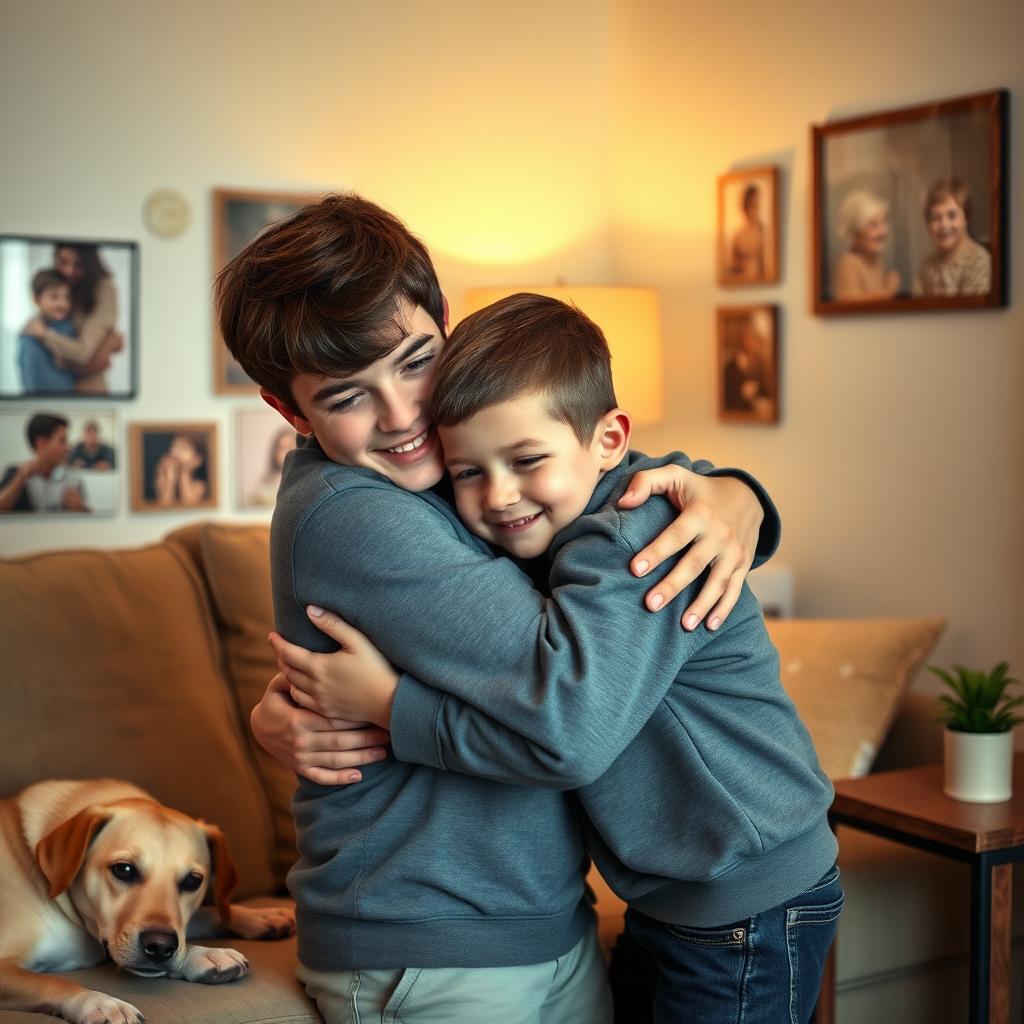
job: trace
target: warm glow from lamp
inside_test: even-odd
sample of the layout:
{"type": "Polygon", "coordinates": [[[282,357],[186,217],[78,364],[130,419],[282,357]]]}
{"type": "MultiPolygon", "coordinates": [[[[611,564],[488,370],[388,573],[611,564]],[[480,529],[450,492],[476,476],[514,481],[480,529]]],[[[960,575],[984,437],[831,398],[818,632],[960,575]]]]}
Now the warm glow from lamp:
{"type": "Polygon", "coordinates": [[[466,295],[466,315],[517,292],[532,292],[574,304],[601,328],[608,342],[611,353],[614,386],[619,404],[630,413],[635,425],[644,426],[660,423],[663,417],[662,354],[658,296],[655,289],[636,287],[558,285],[552,286],[486,287],[470,289],[466,295]]]}

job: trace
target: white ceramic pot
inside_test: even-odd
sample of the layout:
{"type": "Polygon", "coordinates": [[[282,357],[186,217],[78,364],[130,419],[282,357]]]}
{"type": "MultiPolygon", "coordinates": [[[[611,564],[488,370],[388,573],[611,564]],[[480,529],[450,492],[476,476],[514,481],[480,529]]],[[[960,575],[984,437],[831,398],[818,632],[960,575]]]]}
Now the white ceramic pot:
{"type": "Polygon", "coordinates": [[[1013,731],[998,733],[968,733],[955,731],[947,728],[944,734],[944,793],[957,800],[984,803],[996,803],[1008,800],[1012,797],[1013,731]]]}

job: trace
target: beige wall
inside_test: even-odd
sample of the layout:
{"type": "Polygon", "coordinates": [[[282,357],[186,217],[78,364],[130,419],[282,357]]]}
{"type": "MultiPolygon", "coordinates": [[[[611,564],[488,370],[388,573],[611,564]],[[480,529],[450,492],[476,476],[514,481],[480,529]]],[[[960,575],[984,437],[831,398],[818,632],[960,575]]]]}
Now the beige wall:
{"type": "MultiPolygon", "coordinates": [[[[234,411],[243,400],[213,395],[210,353],[211,191],[216,186],[299,190],[356,189],[397,212],[429,243],[456,313],[467,286],[508,281],[605,280],[608,275],[607,7],[584,0],[532,0],[482,5],[469,0],[342,2],[335,0],[89,0],[6,0],[0,4],[0,112],[5,154],[0,173],[0,231],[139,239],[141,252],[141,392],[137,401],[118,405],[123,432],[126,419],[201,418],[220,422],[222,452],[233,449],[234,411]],[[184,236],[171,242],[150,236],[140,219],[144,198],[158,187],[175,187],[188,197],[195,221],[184,236]]],[[[159,536],[194,515],[129,513],[124,495],[121,514],[114,520],[0,520],[0,553],[59,546],[133,544],[159,536]]],[[[221,465],[222,514],[234,516],[234,474],[221,465]]]]}
{"type": "MultiPolygon", "coordinates": [[[[969,12],[957,3],[867,3],[855,7],[807,2],[730,5],[623,0],[612,5],[613,130],[612,173],[614,273],[620,282],[657,284],[665,303],[669,416],[664,428],[642,434],[639,442],[654,450],[673,446],[752,469],[776,496],[786,528],[779,560],[795,568],[798,614],[819,616],[944,614],[950,627],[935,659],[987,666],[1005,657],[1024,676],[1024,518],[1024,427],[1020,398],[1024,384],[1024,270],[1019,202],[1011,204],[1011,308],[1003,311],[821,319],[809,313],[809,124],[1005,86],[1018,106],[1024,91],[1024,13],[1016,0],[988,0],[969,12]],[[772,301],[781,307],[782,423],[770,428],[717,423],[714,406],[714,313],[716,305],[772,301]],[[782,165],[782,280],[778,286],[724,290],[714,283],[715,179],[724,170],[767,163],[782,165]]],[[[1011,108],[1013,182],[1024,166],[1024,137],[1015,105],[1011,108]]]]}
{"type": "MultiPolygon", "coordinates": [[[[1013,262],[1012,309],[996,312],[822,320],[807,313],[808,126],[813,122],[999,86],[1024,95],[1024,28],[1018,2],[989,0],[968,16],[953,3],[862,4],[855,14],[808,2],[732,5],[624,0],[481,4],[473,2],[217,2],[13,0],[0,8],[0,113],[6,153],[0,185],[0,227],[7,231],[139,239],[141,247],[141,397],[119,406],[120,419],[216,418],[229,451],[236,399],[212,395],[209,350],[210,190],[217,185],[293,189],[356,188],[397,211],[430,243],[454,306],[468,285],[554,279],[654,284],[661,288],[666,314],[668,422],[638,438],[650,450],[672,447],[753,468],[778,499],[787,529],[780,558],[796,569],[799,612],[812,615],[947,615],[951,624],[938,657],[983,665],[1005,656],[1024,672],[1021,589],[1024,440],[1018,397],[1024,378],[1023,262],[1013,262]],[[717,424],[713,404],[713,314],[717,303],[775,301],[782,307],[783,422],[775,429],[717,424]],[[712,282],[715,176],[732,166],[778,162],[783,172],[783,277],[779,287],[723,292],[712,282]],[[146,194],[164,185],[180,189],[193,205],[194,225],[175,242],[148,236],[139,213],[146,194]]],[[[86,522],[0,522],[0,551],[144,541],[183,521],[181,515],[129,515],[126,495],[118,518],[86,522]]],[[[1019,118],[1013,111],[1011,165],[1024,166],[1019,118]]],[[[233,478],[222,465],[223,514],[232,514],[233,478]]]]}

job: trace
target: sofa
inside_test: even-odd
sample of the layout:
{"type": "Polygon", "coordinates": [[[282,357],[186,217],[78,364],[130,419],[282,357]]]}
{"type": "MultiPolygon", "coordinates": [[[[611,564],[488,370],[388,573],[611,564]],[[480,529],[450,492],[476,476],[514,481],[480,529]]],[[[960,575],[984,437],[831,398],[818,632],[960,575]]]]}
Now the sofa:
{"type": "MultiPolygon", "coordinates": [[[[284,877],[295,851],[289,804],[294,777],[257,747],[248,730],[248,714],[275,669],[265,637],[271,626],[266,526],[197,522],[138,549],[57,551],[0,561],[0,647],[0,795],[7,796],[40,779],[111,776],[129,779],[171,806],[220,825],[227,835],[242,878],[235,899],[256,904],[285,898],[284,877]]],[[[967,869],[887,842],[842,830],[840,860],[848,898],[838,940],[837,1020],[842,1024],[961,1020],[966,1003],[967,869]]],[[[937,620],[818,621],[773,620],[768,624],[780,653],[783,679],[808,724],[825,767],[835,777],[939,758],[941,745],[930,698],[907,693],[908,684],[942,629],[937,620]]],[[[295,940],[262,943],[231,939],[220,940],[243,951],[253,965],[249,976],[234,984],[207,986],[118,974],[110,964],[72,973],[83,984],[124,998],[142,1009],[149,1024],[306,1024],[321,1019],[294,978],[295,940]]],[[[594,875],[602,943],[610,947],[621,923],[622,905],[594,875]]],[[[0,1024],[37,1024],[47,1019],[37,1014],[0,1010],[0,1024]]],[[[1024,907],[1017,906],[1015,933],[1019,957],[1024,907]]]]}

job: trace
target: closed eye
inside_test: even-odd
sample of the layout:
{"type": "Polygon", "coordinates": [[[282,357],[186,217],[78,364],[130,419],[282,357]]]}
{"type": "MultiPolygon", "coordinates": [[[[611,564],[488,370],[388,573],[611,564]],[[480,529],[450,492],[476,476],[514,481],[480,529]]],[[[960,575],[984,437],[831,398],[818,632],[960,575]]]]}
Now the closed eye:
{"type": "Polygon", "coordinates": [[[537,465],[545,460],[548,456],[543,455],[524,456],[515,460],[515,467],[529,469],[537,465]]]}
{"type": "Polygon", "coordinates": [[[435,353],[431,352],[411,361],[405,365],[404,369],[411,371],[415,373],[427,367],[430,363],[434,361],[435,353]]]}
{"type": "Polygon", "coordinates": [[[355,407],[355,406],[363,396],[364,392],[358,392],[332,404],[328,408],[328,412],[345,412],[355,407]]]}
{"type": "Polygon", "coordinates": [[[473,477],[480,475],[480,470],[475,468],[467,468],[456,473],[454,473],[452,477],[453,481],[460,481],[467,480],[473,477]]]}

